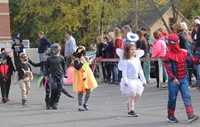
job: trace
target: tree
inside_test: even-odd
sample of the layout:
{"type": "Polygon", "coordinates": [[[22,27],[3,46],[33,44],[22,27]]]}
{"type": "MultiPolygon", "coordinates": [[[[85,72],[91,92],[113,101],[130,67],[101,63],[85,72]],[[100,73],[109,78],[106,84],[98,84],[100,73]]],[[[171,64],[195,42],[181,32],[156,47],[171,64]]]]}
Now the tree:
{"type": "Polygon", "coordinates": [[[18,32],[22,33],[23,37],[29,39],[33,42],[33,46],[37,46],[37,32],[41,30],[45,32],[46,36],[53,42],[59,42],[64,35],[64,30],[70,30],[73,34],[77,40],[78,44],[89,46],[92,44],[94,44],[96,36],[105,32],[108,32],[109,26],[114,26],[118,25],[126,19],[129,5],[128,1],[108,0],[65,0],[20,0],[16,2],[14,1],[10,1],[11,7],[11,13],[12,17],[11,19],[12,33],[18,33],[18,32]]]}

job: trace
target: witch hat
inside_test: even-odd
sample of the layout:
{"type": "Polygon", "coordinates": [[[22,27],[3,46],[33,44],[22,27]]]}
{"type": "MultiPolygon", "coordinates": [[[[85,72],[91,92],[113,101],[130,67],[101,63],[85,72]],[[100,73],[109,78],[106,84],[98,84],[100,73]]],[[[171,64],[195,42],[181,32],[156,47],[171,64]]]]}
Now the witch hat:
{"type": "Polygon", "coordinates": [[[21,41],[19,42],[22,42],[22,39],[20,37],[20,33],[18,33],[13,39],[14,43],[16,38],[17,39],[21,41]]]}

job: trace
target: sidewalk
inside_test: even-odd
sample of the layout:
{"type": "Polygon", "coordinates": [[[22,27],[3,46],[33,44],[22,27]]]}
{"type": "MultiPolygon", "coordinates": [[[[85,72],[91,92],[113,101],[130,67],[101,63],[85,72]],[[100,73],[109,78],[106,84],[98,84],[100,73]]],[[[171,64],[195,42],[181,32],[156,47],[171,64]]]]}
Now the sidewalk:
{"type": "MultiPolygon", "coordinates": [[[[72,92],[72,86],[65,86],[70,93],[76,97],[75,99],[68,98],[62,94],[59,104],[60,109],[56,110],[46,110],[45,107],[44,97],[45,93],[43,88],[37,88],[37,75],[31,84],[31,92],[29,95],[28,102],[27,106],[21,106],[21,98],[19,85],[15,84],[12,84],[10,94],[10,102],[6,103],[7,104],[0,103],[0,126],[3,127],[170,127],[200,127],[200,120],[190,124],[187,123],[187,118],[182,100],[179,95],[177,101],[176,116],[179,121],[179,123],[172,124],[167,122],[167,109],[166,111],[167,103],[167,97],[168,93],[166,89],[161,90],[155,87],[154,81],[147,86],[142,96],[136,105],[135,110],[141,115],[136,118],[131,117],[127,117],[127,110],[126,103],[127,97],[121,95],[118,85],[99,84],[99,87],[92,92],[89,102],[90,111],[80,112],[77,111],[77,97],[76,93],[72,92]]],[[[200,116],[200,103],[199,99],[200,95],[200,92],[194,88],[191,88],[191,95],[194,109],[196,114],[200,116]]]]}

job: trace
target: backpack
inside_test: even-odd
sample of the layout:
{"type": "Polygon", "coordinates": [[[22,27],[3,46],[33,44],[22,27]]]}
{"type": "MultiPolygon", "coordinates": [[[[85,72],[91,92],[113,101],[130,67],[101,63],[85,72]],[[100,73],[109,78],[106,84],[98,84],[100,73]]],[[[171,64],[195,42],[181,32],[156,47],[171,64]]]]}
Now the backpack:
{"type": "Polygon", "coordinates": [[[29,70],[24,70],[22,67],[23,73],[24,71],[23,80],[29,82],[32,80],[33,80],[33,75],[31,71],[30,72],[30,68],[27,69],[29,70]]]}

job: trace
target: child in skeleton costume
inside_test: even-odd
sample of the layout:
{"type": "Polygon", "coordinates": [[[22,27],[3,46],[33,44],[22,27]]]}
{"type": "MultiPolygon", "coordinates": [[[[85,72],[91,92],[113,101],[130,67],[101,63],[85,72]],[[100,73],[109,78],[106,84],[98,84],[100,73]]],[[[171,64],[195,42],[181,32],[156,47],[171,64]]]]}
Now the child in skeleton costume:
{"type": "Polygon", "coordinates": [[[23,52],[19,54],[20,60],[22,62],[17,65],[19,66],[16,66],[15,79],[14,83],[15,82],[16,84],[17,80],[17,76],[18,78],[19,84],[20,84],[22,99],[22,105],[26,105],[27,103],[27,97],[30,90],[30,81],[34,79],[33,78],[31,67],[28,63],[28,59],[26,54],[23,52]]]}
{"type": "Polygon", "coordinates": [[[180,90],[185,107],[188,118],[188,122],[190,123],[200,118],[198,117],[200,116],[194,115],[193,108],[188,87],[189,85],[187,75],[187,63],[191,64],[192,61],[194,64],[198,64],[198,59],[193,56],[188,56],[188,52],[187,51],[180,48],[179,43],[179,37],[175,34],[170,34],[168,38],[168,42],[167,44],[169,49],[166,53],[165,57],[164,58],[164,64],[167,71],[169,77],[168,82],[168,121],[173,123],[177,123],[178,121],[174,115],[175,114],[176,102],[176,101],[179,89],[180,90]]]}
{"type": "MultiPolygon", "coordinates": [[[[44,61],[38,62],[40,63],[35,63],[29,59],[29,62],[32,66],[37,67],[41,67],[42,72],[44,72],[41,74],[45,74],[47,70],[46,69],[47,59],[51,54],[50,55],[50,50],[46,50],[44,54],[44,61]]],[[[50,95],[50,83],[44,79],[44,76],[39,77],[43,79],[42,80],[40,83],[42,83],[45,89],[46,94],[45,95],[46,109],[50,109],[50,101],[49,103],[50,95]]],[[[67,96],[73,98],[75,98],[69,94],[64,88],[62,88],[62,92],[67,96]]]]}
{"type": "Polygon", "coordinates": [[[47,58],[46,63],[46,72],[44,72],[45,74],[45,80],[48,80],[51,85],[51,89],[50,104],[50,108],[53,109],[58,109],[58,104],[61,94],[61,93],[63,90],[63,78],[66,72],[65,71],[65,62],[63,56],[62,56],[59,54],[60,50],[59,44],[55,43],[56,44],[52,44],[50,47],[51,56],[47,58]]]}
{"type": "MultiPolygon", "coordinates": [[[[9,94],[11,82],[11,78],[14,71],[15,73],[15,69],[11,58],[8,54],[12,52],[12,50],[8,51],[4,48],[1,48],[1,51],[0,58],[4,57],[6,59],[6,63],[8,66],[8,75],[6,77],[7,81],[6,79],[6,87],[5,85],[6,92],[6,96],[3,101],[4,102],[10,101],[9,100],[9,94]]],[[[2,81],[1,83],[3,83],[2,81]]]]}
{"type": "MultiPolygon", "coordinates": [[[[138,115],[135,111],[134,107],[136,102],[140,97],[144,89],[144,87],[146,84],[146,80],[144,76],[143,70],[141,66],[140,59],[136,57],[136,45],[133,43],[126,43],[125,46],[123,56],[124,59],[122,61],[121,56],[120,52],[119,54],[119,49],[117,49],[117,53],[120,57],[121,61],[120,59],[121,66],[118,68],[122,70],[122,77],[120,85],[120,89],[122,93],[122,94],[126,94],[128,98],[128,104],[127,102],[128,108],[128,116],[131,117],[138,117],[138,115]]],[[[141,54],[137,57],[141,57],[142,56],[141,54]]],[[[142,54],[144,54],[144,51],[140,50],[142,51],[142,54]]]]}
{"type": "Polygon", "coordinates": [[[78,111],[82,111],[89,110],[87,103],[90,96],[91,90],[95,89],[98,85],[91,70],[89,66],[89,60],[87,56],[86,58],[86,52],[84,47],[79,47],[76,51],[75,56],[77,57],[74,61],[74,72],[73,87],[73,91],[78,93],[78,111]],[[84,103],[82,101],[83,93],[86,93],[84,103]]]}

